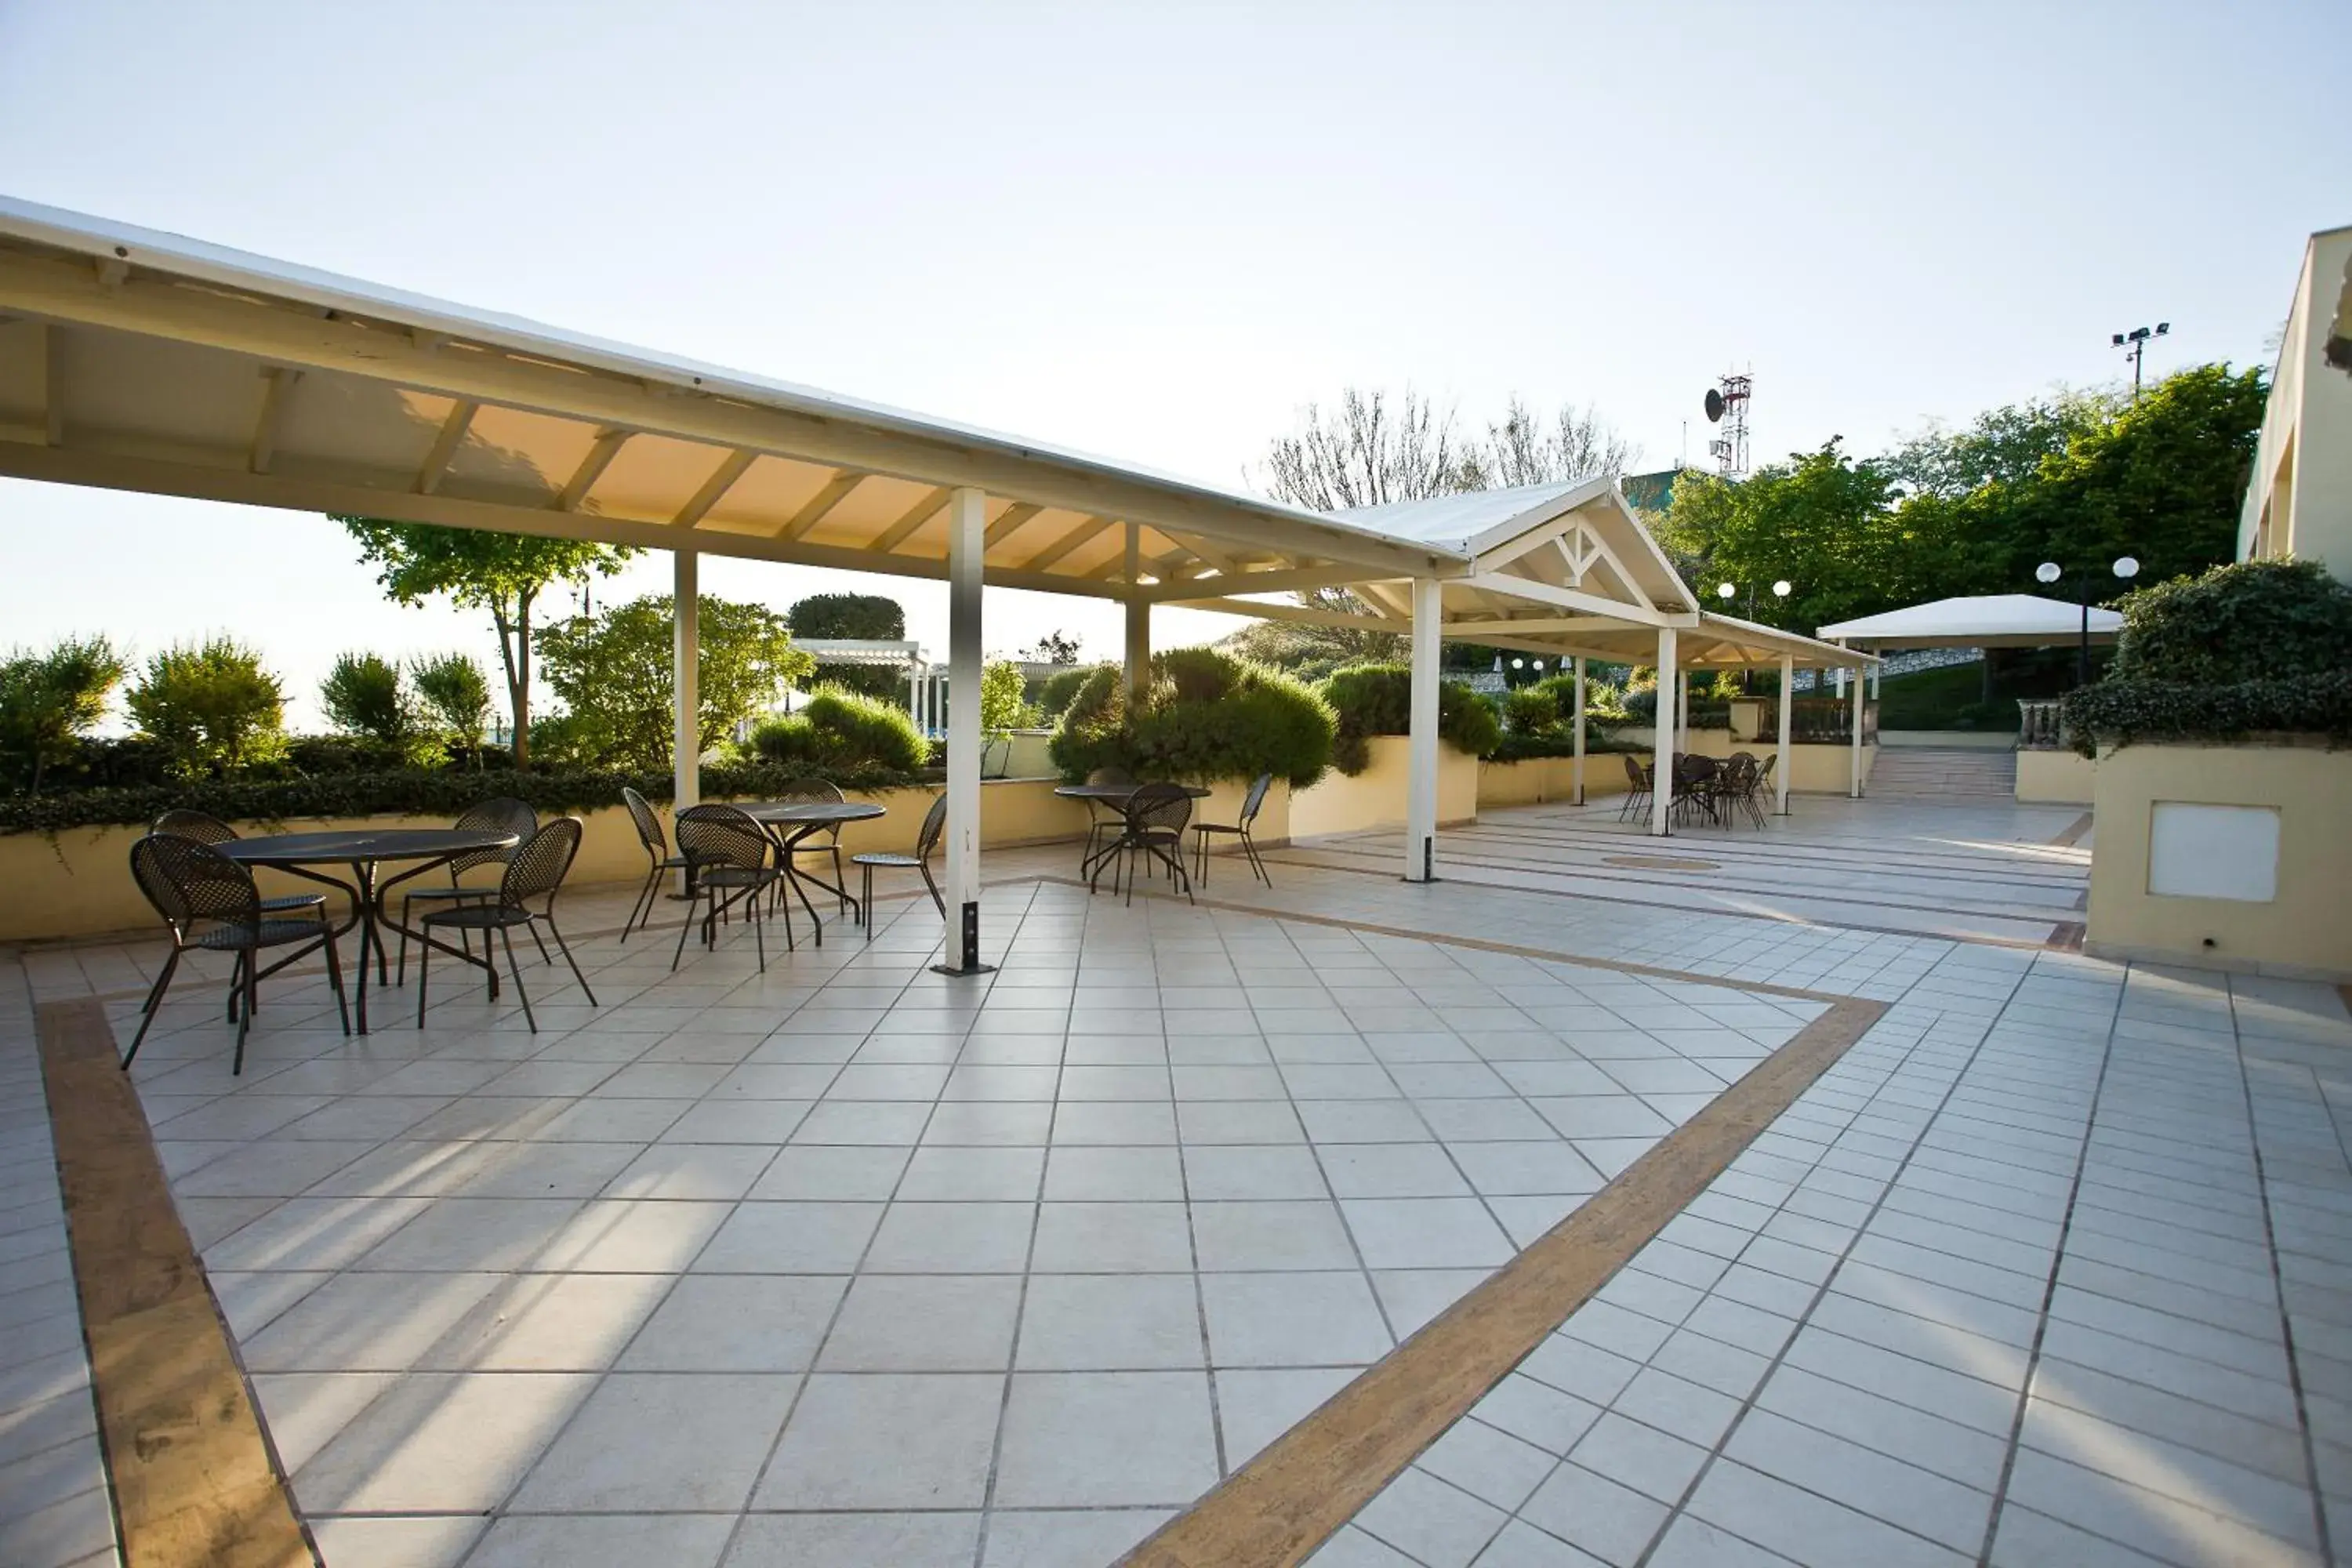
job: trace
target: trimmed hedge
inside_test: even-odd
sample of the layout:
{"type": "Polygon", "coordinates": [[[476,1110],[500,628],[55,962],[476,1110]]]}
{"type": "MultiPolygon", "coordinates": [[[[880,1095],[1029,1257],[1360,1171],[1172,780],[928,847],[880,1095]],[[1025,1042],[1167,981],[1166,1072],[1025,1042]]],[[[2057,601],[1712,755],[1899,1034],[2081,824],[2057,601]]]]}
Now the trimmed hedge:
{"type": "Polygon", "coordinates": [[[1065,778],[1076,783],[1097,768],[1120,767],[1139,778],[1244,779],[1269,772],[1297,788],[1308,787],[1330,765],[1338,726],[1330,709],[1308,689],[1281,673],[1210,648],[1181,648],[1153,656],[1151,688],[1140,703],[1130,703],[1119,666],[1098,666],[1079,683],[1049,742],[1049,755],[1065,778]]]}
{"type": "MultiPolygon", "coordinates": [[[[0,833],[52,832],[80,826],[143,826],[169,808],[194,808],[232,822],[400,815],[451,818],[470,805],[492,797],[519,797],[542,812],[570,812],[620,805],[623,786],[633,786],[653,801],[670,799],[673,781],[670,773],[409,770],[272,781],[229,781],[77,790],[0,798],[0,833]]],[[[705,763],[700,775],[706,799],[761,798],[811,770],[756,763],[705,763]]],[[[925,776],[912,771],[871,767],[825,770],[825,776],[845,790],[876,790],[922,784],[925,776]]]]}
{"type": "MultiPolygon", "coordinates": [[[[1339,732],[1333,765],[1352,777],[1370,766],[1369,738],[1377,735],[1404,735],[1411,731],[1411,672],[1408,666],[1368,663],[1337,669],[1319,685],[1319,693],[1338,716],[1339,732]]],[[[1482,757],[1491,754],[1503,741],[1502,725],[1492,704],[1460,682],[1440,681],[1439,737],[1465,753],[1482,757]]]]}
{"type": "Polygon", "coordinates": [[[2111,679],[2138,682],[2257,683],[2352,668],[2352,586],[2334,579],[2316,561],[2251,561],[2212,568],[2196,578],[2178,578],[2132,594],[2120,602],[2124,622],[2111,679]]]}
{"type": "Polygon", "coordinates": [[[752,733],[751,744],[763,762],[808,772],[877,770],[910,773],[929,763],[930,746],[906,709],[892,701],[831,687],[814,694],[800,712],[763,721],[752,733]]]}
{"type": "Polygon", "coordinates": [[[2334,745],[2352,744],[2352,671],[2339,669],[2323,674],[2215,685],[2169,681],[2111,679],[2072,691],[2061,700],[2061,721],[2079,753],[2094,756],[2098,742],[2123,745],[2137,741],[2237,741],[2265,733],[2324,734],[2334,745]]]}

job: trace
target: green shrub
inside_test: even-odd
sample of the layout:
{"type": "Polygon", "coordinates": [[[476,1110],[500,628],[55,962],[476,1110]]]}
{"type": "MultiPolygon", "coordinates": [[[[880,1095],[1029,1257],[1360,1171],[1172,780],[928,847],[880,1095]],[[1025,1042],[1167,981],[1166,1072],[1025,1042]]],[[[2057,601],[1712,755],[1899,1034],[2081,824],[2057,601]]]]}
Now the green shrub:
{"type": "MultiPolygon", "coordinates": [[[[655,802],[672,796],[673,780],[669,772],[553,770],[542,766],[526,773],[505,770],[410,769],[266,781],[240,778],[0,797],[0,832],[54,832],[78,826],[144,825],[167,809],[184,805],[232,821],[273,823],[320,817],[413,815],[446,820],[484,799],[505,796],[524,799],[543,813],[583,811],[621,805],[621,788],[631,785],[655,802]]],[[[704,764],[700,776],[702,795],[710,800],[773,798],[787,782],[812,770],[758,763],[704,764]]],[[[871,791],[919,784],[919,775],[867,767],[821,773],[845,789],[871,791]]]]}
{"type": "Polygon", "coordinates": [[[1513,734],[1530,734],[1545,731],[1560,721],[1562,710],[1556,694],[1538,683],[1505,693],[1501,705],[1502,717],[1508,731],[1513,734]]]}
{"type": "Polygon", "coordinates": [[[331,723],[345,734],[361,737],[413,752],[409,760],[423,761],[438,752],[438,742],[427,731],[398,665],[375,654],[345,652],[338,657],[321,685],[321,706],[331,723]]]}
{"type": "Polygon", "coordinates": [[[2147,680],[2106,680],[2073,691],[2061,700],[2061,721],[2079,752],[2090,756],[2099,742],[2119,746],[2137,741],[2235,741],[2263,733],[2324,734],[2334,744],[2352,743],[2352,670],[2340,668],[2323,673],[2220,684],[2147,680]]]}
{"type": "Polygon", "coordinates": [[[751,748],[764,763],[805,770],[875,770],[911,774],[929,765],[930,746],[905,709],[887,700],[832,688],[815,693],[798,713],[764,720],[752,732],[751,748]]]}
{"type": "Polygon", "coordinates": [[[51,769],[69,760],[79,748],[83,736],[103,718],[109,698],[126,672],[125,662],[104,636],[62,639],[43,654],[19,649],[0,661],[0,784],[38,792],[51,769]]]}
{"type": "Polygon", "coordinates": [[[200,643],[177,646],[151,657],[127,698],[128,711],[141,732],[163,744],[171,752],[175,771],[186,777],[217,776],[276,757],[284,751],[282,684],[263,667],[259,654],[223,635],[200,643]]]}
{"type": "Polygon", "coordinates": [[[2352,669],[2352,586],[2337,581],[2316,562],[2254,561],[2214,567],[2198,577],[2175,579],[2132,594],[2120,602],[2125,622],[2110,679],[2121,681],[2233,683],[2267,681],[2352,669]]]}
{"type": "MultiPolygon", "coordinates": [[[[1362,772],[1370,763],[1369,738],[1377,735],[1400,735],[1409,733],[1411,710],[1411,671],[1401,665],[1359,665],[1337,669],[1322,682],[1318,690],[1339,718],[1339,739],[1334,763],[1350,776],[1362,772]]],[[[1502,740],[1502,727],[1494,706],[1459,682],[1441,681],[1439,736],[1458,750],[1477,757],[1491,754],[1502,740]]]]}
{"type": "Polygon", "coordinates": [[[1308,689],[1281,673],[1210,648],[1183,648],[1153,657],[1150,690],[1139,704],[1129,703],[1122,668],[1105,664],[1086,674],[1063,712],[1048,751],[1065,778],[1079,780],[1097,768],[1119,766],[1140,777],[1206,781],[1270,773],[1298,789],[1309,786],[1331,763],[1337,723],[1328,707],[1308,689]]]}
{"type": "Polygon", "coordinates": [[[1098,669],[1118,669],[1116,665],[1102,664],[1084,667],[1075,666],[1057,670],[1041,683],[1036,702],[1049,722],[1059,719],[1079,689],[1098,669]]]}
{"type": "Polygon", "coordinates": [[[465,654],[454,652],[416,661],[411,675],[419,699],[430,720],[441,727],[457,748],[478,754],[490,718],[492,700],[488,679],[478,663],[465,654]]]}

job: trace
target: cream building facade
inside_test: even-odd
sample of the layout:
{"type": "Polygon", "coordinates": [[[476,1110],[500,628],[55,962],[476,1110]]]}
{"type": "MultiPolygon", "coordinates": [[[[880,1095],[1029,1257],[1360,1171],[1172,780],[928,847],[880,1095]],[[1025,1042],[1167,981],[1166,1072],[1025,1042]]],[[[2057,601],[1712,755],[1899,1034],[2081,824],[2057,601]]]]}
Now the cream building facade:
{"type": "Polygon", "coordinates": [[[2294,557],[2322,561],[2337,578],[2352,581],[2352,225],[2312,235],[2306,247],[2274,374],[2253,470],[2242,513],[2237,552],[2240,560],[2294,557]]]}

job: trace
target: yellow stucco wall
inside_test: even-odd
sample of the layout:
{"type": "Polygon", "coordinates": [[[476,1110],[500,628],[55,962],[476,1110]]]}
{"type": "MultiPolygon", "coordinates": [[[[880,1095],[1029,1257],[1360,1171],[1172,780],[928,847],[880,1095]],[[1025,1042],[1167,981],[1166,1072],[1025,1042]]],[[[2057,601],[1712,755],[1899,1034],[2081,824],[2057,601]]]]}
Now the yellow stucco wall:
{"type": "MultiPolygon", "coordinates": [[[[1288,804],[1288,833],[1292,838],[1346,832],[1374,826],[1402,825],[1406,815],[1408,738],[1399,736],[1381,736],[1370,739],[1370,763],[1363,773],[1351,778],[1334,770],[1311,788],[1292,795],[1288,804]]],[[[1475,820],[1479,796],[1479,760],[1443,743],[1439,747],[1438,817],[1440,825],[1454,825],[1475,820]]]]}
{"type": "MultiPolygon", "coordinates": [[[[1477,805],[1481,808],[1572,801],[1574,792],[1574,758],[1540,758],[1511,763],[1480,763],[1478,773],[1477,805]]],[[[1613,755],[1587,756],[1588,779],[1605,782],[1613,773],[1622,780],[1622,765],[1613,755]]]]}
{"type": "Polygon", "coordinates": [[[2020,803],[2092,805],[2094,798],[2095,763],[2070,750],[2022,749],[2018,752],[2014,796],[2020,803]]]}
{"type": "MultiPolygon", "coordinates": [[[[0,836],[0,942],[87,936],[150,927],[156,920],[128,873],[129,849],[144,829],[122,826],[65,830],[53,840],[37,833],[0,836]]],[[[982,843],[999,847],[1075,837],[1085,830],[1085,807],[1053,795],[1050,780],[985,783],[981,795],[982,843]]],[[[582,813],[583,844],[569,879],[575,886],[629,881],[644,877],[647,862],[626,812],[616,807],[582,813]]],[[[886,805],[887,816],[845,825],[842,836],[844,855],[868,850],[908,850],[936,790],[915,788],[853,796],[886,805]]],[[[243,826],[243,832],[326,831],[363,827],[446,826],[439,818],[386,817],[310,819],[243,826]]],[[[265,893],[297,890],[305,885],[289,876],[265,869],[256,873],[265,893]]]]}
{"type": "Polygon", "coordinates": [[[2095,812],[2096,822],[2085,947],[2097,954],[2337,980],[2352,979],[2352,921],[2347,919],[2347,889],[2352,889],[2352,837],[2345,832],[2347,807],[2352,807],[2352,753],[2301,745],[2188,746],[2137,744],[2102,752],[2095,770],[2095,812]],[[2158,801],[2267,807],[2280,814],[2275,895],[2267,902],[2149,893],[2153,809],[2158,801]]]}

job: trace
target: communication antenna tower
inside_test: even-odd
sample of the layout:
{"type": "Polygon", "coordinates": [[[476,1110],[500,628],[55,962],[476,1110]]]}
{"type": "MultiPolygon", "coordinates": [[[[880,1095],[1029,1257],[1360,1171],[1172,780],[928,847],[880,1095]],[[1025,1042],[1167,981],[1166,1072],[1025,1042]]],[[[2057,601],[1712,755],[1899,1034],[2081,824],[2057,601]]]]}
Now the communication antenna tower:
{"type": "Polygon", "coordinates": [[[1723,477],[1733,479],[1747,475],[1749,466],[1748,409],[1752,391],[1752,377],[1744,374],[1725,374],[1705,395],[1705,410],[1709,422],[1722,426],[1721,434],[1709,439],[1708,449],[1723,477]]]}

